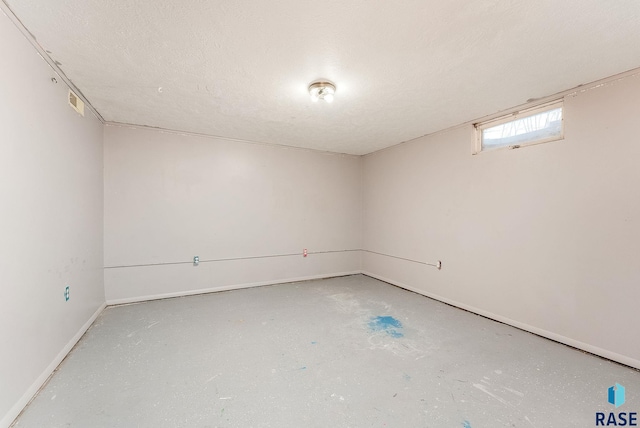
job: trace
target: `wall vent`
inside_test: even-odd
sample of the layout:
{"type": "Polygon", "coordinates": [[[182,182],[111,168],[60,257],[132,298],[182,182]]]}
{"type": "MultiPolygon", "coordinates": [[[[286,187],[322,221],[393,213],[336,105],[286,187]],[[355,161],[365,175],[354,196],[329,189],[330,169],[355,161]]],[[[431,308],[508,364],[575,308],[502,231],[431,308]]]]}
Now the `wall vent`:
{"type": "Polygon", "coordinates": [[[73,91],[69,90],[68,100],[71,107],[78,113],[83,116],[84,116],[84,103],[73,91]]]}

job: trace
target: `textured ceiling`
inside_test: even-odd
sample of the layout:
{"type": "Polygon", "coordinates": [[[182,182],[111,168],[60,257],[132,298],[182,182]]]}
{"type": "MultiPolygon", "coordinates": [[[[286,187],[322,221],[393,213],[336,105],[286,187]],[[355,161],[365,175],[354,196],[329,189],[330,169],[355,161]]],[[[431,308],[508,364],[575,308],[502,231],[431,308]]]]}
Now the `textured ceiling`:
{"type": "Polygon", "coordinates": [[[636,0],[445,0],[409,0],[398,2],[383,0],[326,0],[322,2],[302,0],[245,1],[226,0],[3,0],[106,120],[253,141],[288,145],[352,154],[364,154],[524,103],[527,99],[542,97],[640,66],[640,3],[636,0]],[[309,83],[319,78],[331,79],[337,86],[334,104],[311,103],[307,91],[309,83]]]}

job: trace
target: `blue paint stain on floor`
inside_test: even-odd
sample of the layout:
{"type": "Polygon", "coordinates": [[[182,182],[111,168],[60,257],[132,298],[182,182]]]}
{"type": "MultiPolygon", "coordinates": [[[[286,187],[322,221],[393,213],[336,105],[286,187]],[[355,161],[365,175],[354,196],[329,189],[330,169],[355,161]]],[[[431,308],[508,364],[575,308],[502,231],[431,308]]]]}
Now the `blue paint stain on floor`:
{"type": "Polygon", "coordinates": [[[393,317],[389,316],[379,316],[375,317],[372,317],[368,325],[371,331],[381,331],[386,333],[390,336],[394,338],[399,338],[405,336],[402,332],[402,323],[398,320],[393,317]]]}
{"type": "Polygon", "coordinates": [[[470,421],[465,420],[462,424],[463,428],[472,428],[470,423],[468,422],[470,421]]]}

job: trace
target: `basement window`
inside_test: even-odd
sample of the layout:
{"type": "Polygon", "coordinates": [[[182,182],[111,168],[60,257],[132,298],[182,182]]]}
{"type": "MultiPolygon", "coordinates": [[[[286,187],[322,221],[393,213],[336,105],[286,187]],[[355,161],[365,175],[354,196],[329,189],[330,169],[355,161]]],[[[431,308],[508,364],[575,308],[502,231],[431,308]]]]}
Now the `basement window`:
{"type": "Polygon", "coordinates": [[[562,99],[551,103],[520,111],[488,121],[475,124],[476,137],[474,154],[483,151],[506,147],[514,149],[522,146],[543,143],[562,139],[564,134],[563,119],[563,106],[562,99]]]}

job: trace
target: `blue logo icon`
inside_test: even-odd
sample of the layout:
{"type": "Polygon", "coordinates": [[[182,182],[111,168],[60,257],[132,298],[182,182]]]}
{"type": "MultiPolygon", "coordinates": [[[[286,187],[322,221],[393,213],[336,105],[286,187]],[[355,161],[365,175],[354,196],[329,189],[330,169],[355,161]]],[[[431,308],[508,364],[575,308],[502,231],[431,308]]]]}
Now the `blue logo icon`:
{"type": "Polygon", "coordinates": [[[616,383],[616,384],[608,389],[608,402],[613,405],[617,408],[625,403],[625,389],[621,384],[616,383]]]}

